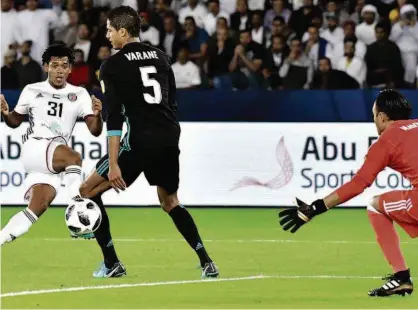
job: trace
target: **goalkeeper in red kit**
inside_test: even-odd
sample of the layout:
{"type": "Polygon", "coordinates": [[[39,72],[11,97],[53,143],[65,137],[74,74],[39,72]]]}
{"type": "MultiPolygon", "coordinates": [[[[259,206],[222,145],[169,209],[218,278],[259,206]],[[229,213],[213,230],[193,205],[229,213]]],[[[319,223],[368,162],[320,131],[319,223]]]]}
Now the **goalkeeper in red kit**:
{"type": "Polygon", "coordinates": [[[394,227],[393,221],[398,224],[413,238],[418,237],[418,119],[410,120],[412,109],[410,103],[397,91],[390,89],[380,92],[373,106],[374,121],[380,138],[369,148],[363,165],[350,182],[345,184],[329,195],[310,204],[308,204],[296,198],[297,208],[287,209],[279,213],[280,223],[286,231],[290,229],[293,233],[316,216],[359,195],[372,184],[379,173],[386,167],[394,169],[411,182],[413,189],[392,191],[372,198],[367,207],[368,216],[375,233],[377,241],[393,270],[393,274],[384,278],[387,282],[381,287],[369,291],[369,296],[389,296],[395,294],[404,295],[413,293],[413,285],[410,274],[401,250],[399,237],[394,227]]]}

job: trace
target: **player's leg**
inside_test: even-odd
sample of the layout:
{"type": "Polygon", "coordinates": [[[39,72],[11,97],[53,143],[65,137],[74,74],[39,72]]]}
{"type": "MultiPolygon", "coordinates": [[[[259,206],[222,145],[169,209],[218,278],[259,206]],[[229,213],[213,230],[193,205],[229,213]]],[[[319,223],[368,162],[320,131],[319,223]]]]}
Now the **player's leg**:
{"type": "MultiPolygon", "coordinates": [[[[384,255],[389,263],[392,267],[394,274],[383,279],[388,281],[381,288],[374,289],[369,292],[369,296],[386,296],[394,294],[399,294],[412,293],[413,287],[410,278],[410,272],[407,266],[400,247],[400,241],[399,236],[394,226],[392,217],[387,213],[383,204],[389,203],[389,207],[392,201],[393,208],[388,210],[399,211],[404,210],[403,203],[405,201],[403,193],[408,191],[393,191],[373,198],[369,203],[367,207],[368,216],[371,224],[375,232],[376,239],[384,255]]],[[[397,221],[403,228],[406,223],[402,221],[397,221]]],[[[418,233],[418,220],[415,227],[418,233]]]]}
{"type": "Polygon", "coordinates": [[[191,215],[188,211],[179,201],[177,196],[177,192],[179,185],[179,151],[177,147],[168,147],[166,148],[157,148],[144,151],[146,166],[144,172],[149,184],[158,186],[157,191],[161,206],[165,212],[169,214],[178,230],[196,253],[199,258],[202,269],[202,276],[207,277],[217,277],[220,272],[208,254],[201,238],[197,227],[191,215]]]}
{"type": "Polygon", "coordinates": [[[71,199],[79,195],[79,189],[82,182],[82,159],[80,154],[64,144],[57,145],[53,142],[50,147],[53,148],[53,152],[51,164],[52,168],[52,172],[64,172],[64,181],[66,189],[70,199],[71,199]]]}
{"type": "MultiPolygon", "coordinates": [[[[102,200],[102,194],[111,188],[107,178],[108,170],[108,156],[106,155],[97,163],[95,169],[82,184],[80,189],[80,193],[82,197],[88,198],[95,202],[100,208],[102,212],[102,220],[101,224],[94,234],[97,241],[102,251],[104,260],[98,270],[93,273],[93,277],[118,277],[126,274],[126,270],[118,258],[111,235],[109,218],[102,200]]],[[[119,163],[123,178],[128,186],[132,184],[139,175],[141,171],[139,165],[135,165],[136,157],[132,151],[120,151],[119,158],[119,163]]]]}
{"type": "Polygon", "coordinates": [[[39,183],[32,186],[31,189],[30,200],[27,208],[14,215],[0,232],[0,245],[10,242],[27,232],[30,228],[46,210],[56,196],[56,192],[55,188],[48,184],[39,183]]]}

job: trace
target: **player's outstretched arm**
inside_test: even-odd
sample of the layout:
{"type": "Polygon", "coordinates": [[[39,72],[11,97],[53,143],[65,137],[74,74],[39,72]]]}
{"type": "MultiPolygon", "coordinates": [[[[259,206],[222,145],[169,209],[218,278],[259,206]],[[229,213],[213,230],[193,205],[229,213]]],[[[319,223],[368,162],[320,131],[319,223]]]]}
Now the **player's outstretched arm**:
{"type": "Polygon", "coordinates": [[[10,112],[8,104],[3,94],[0,95],[1,105],[1,113],[7,126],[11,127],[12,128],[16,128],[20,126],[24,119],[24,115],[19,114],[14,111],[10,112]]]}
{"type": "Polygon", "coordinates": [[[97,98],[94,95],[91,97],[92,101],[92,105],[93,115],[90,115],[92,116],[86,118],[85,121],[88,127],[91,134],[97,137],[102,133],[103,126],[102,111],[102,102],[97,98]]]}
{"type": "Polygon", "coordinates": [[[310,204],[307,204],[297,198],[296,199],[297,208],[295,208],[284,210],[279,213],[280,220],[280,224],[286,232],[290,228],[292,233],[296,232],[299,228],[318,215],[324,213],[330,209],[351,199],[359,195],[373,183],[379,172],[383,170],[388,165],[390,156],[389,152],[392,148],[389,147],[387,142],[383,139],[379,139],[376,143],[371,146],[366,157],[364,164],[356,174],[352,180],[342,186],[332,193],[327,196],[323,199],[319,199],[310,204]]]}

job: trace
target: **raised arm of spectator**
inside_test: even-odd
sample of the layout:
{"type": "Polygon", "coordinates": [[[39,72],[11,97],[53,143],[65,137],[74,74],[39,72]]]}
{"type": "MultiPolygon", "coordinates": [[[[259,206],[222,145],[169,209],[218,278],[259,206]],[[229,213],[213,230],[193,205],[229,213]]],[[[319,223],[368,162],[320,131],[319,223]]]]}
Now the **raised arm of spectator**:
{"type": "Polygon", "coordinates": [[[286,77],[290,68],[291,62],[292,61],[288,58],[286,58],[279,71],[279,76],[282,78],[286,77]]]}

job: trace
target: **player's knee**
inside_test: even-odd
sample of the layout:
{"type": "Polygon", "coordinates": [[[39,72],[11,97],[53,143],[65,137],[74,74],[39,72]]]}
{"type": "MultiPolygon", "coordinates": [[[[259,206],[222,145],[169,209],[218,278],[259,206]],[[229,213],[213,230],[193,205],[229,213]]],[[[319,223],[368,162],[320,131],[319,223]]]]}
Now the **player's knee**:
{"type": "Polygon", "coordinates": [[[86,198],[91,198],[91,191],[87,184],[85,183],[87,182],[83,182],[81,185],[79,190],[81,197],[86,198]]]}
{"type": "Polygon", "coordinates": [[[39,202],[31,203],[29,204],[28,208],[38,217],[39,217],[48,209],[49,205],[50,204],[46,201],[37,201],[39,202]]]}
{"type": "Polygon", "coordinates": [[[71,156],[69,156],[67,164],[70,165],[74,165],[81,166],[82,164],[82,160],[81,155],[77,152],[73,151],[71,154],[71,156]]]}

